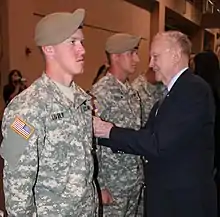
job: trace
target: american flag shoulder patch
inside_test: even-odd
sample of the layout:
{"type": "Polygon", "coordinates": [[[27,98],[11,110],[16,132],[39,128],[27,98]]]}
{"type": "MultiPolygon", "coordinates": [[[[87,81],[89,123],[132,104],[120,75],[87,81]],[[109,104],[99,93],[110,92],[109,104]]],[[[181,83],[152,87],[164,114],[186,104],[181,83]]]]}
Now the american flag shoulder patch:
{"type": "Polygon", "coordinates": [[[34,131],[34,127],[31,126],[21,119],[17,117],[16,117],[12,124],[11,125],[11,129],[18,134],[27,140],[28,140],[33,133],[34,131]]]}

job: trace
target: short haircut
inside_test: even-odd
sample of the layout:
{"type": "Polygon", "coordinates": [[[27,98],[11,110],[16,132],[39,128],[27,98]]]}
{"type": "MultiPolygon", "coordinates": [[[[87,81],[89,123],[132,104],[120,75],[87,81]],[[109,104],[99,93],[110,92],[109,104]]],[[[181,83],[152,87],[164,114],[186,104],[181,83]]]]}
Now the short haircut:
{"type": "Polygon", "coordinates": [[[111,54],[106,51],[105,54],[106,52],[106,56],[107,62],[110,66],[111,64],[111,54]]]}
{"type": "Polygon", "coordinates": [[[176,45],[180,48],[182,53],[189,57],[190,57],[191,51],[191,46],[192,48],[191,42],[188,37],[188,36],[182,33],[183,32],[176,31],[170,30],[172,31],[167,31],[162,33],[158,33],[155,37],[156,38],[164,37],[170,41],[171,43],[176,45]]]}

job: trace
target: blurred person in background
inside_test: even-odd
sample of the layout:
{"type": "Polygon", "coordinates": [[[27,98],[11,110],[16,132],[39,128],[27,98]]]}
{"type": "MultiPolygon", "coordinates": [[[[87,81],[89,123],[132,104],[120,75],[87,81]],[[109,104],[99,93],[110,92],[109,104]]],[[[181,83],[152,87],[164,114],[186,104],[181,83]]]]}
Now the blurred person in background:
{"type": "Polygon", "coordinates": [[[215,52],[218,58],[219,63],[220,65],[220,39],[219,37],[216,43],[215,52]]]}
{"type": "Polygon", "coordinates": [[[27,88],[26,84],[26,79],[22,77],[22,75],[20,71],[16,69],[12,70],[11,70],[8,76],[8,84],[4,86],[3,93],[4,100],[6,105],[17,95],[23,91],[23,90],[27,88]]]}
{"type": "Polygon", "coordinates": [[[220,72],[219,61],[217,56],[214,52],[210,51],[206,51],[197,54],[194,59],[195,65],[195,74],[196,74],[203,78],[210,86],[212,90],[214,97],[216,109],[215,122],[215,174],[215,179],[218,191],[218,216],[220,216],[220,200],[219,202],[220,196],[220,72]]]}
{"type": "Polygon", "coordinates": [[[189,68],[194,71],[195,67],[194,58],[196,54],[195,53],[191,53],[189,60],[189,68]]]}

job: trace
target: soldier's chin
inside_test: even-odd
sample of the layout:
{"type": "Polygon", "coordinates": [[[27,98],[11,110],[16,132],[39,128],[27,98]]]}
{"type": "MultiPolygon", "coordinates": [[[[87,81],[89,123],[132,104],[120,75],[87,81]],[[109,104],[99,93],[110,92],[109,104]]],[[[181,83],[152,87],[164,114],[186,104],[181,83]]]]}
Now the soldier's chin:
{"type": "Polygon", "coordinates": [[[83,73],[84,71],[84,67],[82,67],[80,71],[80,73],[83,73]]]}
{"type": "Polygon", "coordinates": [[[134,74],[136,72],[136,68],[132,69],[129,71],[129,74],[134,74]]]}
{"type": "Polygon", "coordinates": [[[84,68],[77,70],[75,72],[76,75],[81,74],[85,73],[84,72],[84,68]]]}

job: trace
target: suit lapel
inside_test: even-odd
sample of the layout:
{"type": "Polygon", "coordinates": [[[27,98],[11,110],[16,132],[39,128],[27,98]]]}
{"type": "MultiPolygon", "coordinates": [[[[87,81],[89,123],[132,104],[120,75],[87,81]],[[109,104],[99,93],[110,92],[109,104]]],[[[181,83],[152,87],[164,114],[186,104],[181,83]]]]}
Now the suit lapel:
{"type": "MultiPolygon", "coordinates": [[[[188,69],[184,71],[178,78],[174,84],[169,92],[163,97],[162,98],[162,99],[157,102],[157,108],[155,112],[155,116],[156,116],[161,112],[166,104],[166,101],[171,97],[172,99],[172,95],[175,94],[176,91],[180,88],[182,89],[181,85],[184,80],[189,76],[191,76],[193,72],[189,69],[188,69]]],[[[183,88],[185,88],[184,86],[183,88]]]]}

